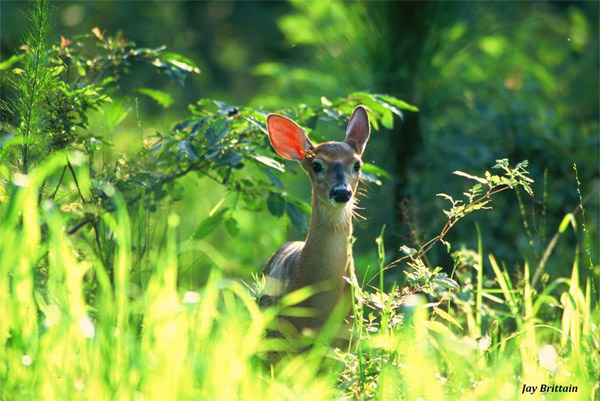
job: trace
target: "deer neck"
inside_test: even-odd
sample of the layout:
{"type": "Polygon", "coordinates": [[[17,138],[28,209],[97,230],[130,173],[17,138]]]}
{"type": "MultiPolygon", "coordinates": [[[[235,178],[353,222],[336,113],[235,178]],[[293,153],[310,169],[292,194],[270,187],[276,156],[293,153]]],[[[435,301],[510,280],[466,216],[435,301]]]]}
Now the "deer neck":
{"type": "Polygon", "coordinates": [[[306,241],[300,259],[299,267],[305,277],[312,277],[315,282],[333,279],[335,283],[343,283],[342,276],[347,275],[352,261],[350,243],[350,238],[352,234],[352,219],[353,199],[343,207],[339,207],[326,200],[320,198],[313,191],[312,202],[312,212],[306,241]]]}

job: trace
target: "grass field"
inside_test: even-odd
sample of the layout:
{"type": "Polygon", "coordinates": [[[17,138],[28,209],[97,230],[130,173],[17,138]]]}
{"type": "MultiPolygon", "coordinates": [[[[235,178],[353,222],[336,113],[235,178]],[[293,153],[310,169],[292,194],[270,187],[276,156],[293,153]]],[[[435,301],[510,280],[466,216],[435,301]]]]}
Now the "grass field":
{"type": "MultiPolygon", "coordinates": [[[[180,216],[169,215],[165,242],[140,258],[135,254],[136,230],[119,194],[114,193],[115,213],[103,215],[115,241],[111,274],[84,237],[66,235],[63,215],[51,201],[38,206],[38,192],[45,178],[64,166],[65,155],[58,155],[26,176],[17,174],[2,200],[0,232],[0,379],[1,400],[149,399],[262,400],[302,399],[455,400],[547,399],[554,400],[598,399],[600,365],[597,284],[579,277],[587,269],[585,252],[574,248],[574,262],[568,275],[534,288],[530,285],[532,269],[525,263],[522,280],[514,284],[505,267],[480,249],[464,254],[455,272],[462,289],[440,292],[436,298],[406,289],[384,294],[370,288],[355,288],[358,313],[370,304],[376,306],[353,323],[353,340],[347,349],[333,349],[319,338],[302,353],[272,352],[282,348],[281,340],[265,338],[265,331],[274,319],[274,310],[260,310],[250,290],[239,281],[225,278],[219,266],[213,267],[208,282],[201,288],[182,288],[177,285],[180,216]],[[486,281],[480,268],[485,260],[493,266],[494,277],[486,281]],[[475,271],[478,280],[464,281],[459,275],[475,271]],[[146,279],[140,266],[149,266],[151,273],[146,279]],[[542,393],[541,385],[553,386],[551,392],[542,393]]],[[[556,235],[568,229],[570,220],[568,216],[556,235]]],[[[85,172],[83,163],[75,168],[85,172]]]]}

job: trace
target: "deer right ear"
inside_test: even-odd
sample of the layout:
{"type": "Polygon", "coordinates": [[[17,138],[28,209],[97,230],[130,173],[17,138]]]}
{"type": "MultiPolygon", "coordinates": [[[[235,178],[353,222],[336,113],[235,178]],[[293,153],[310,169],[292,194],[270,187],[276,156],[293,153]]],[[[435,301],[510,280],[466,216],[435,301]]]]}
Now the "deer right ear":
{"type": "Polygon", "coordinates": [[[271,144],[278,154],[287,159],[291,160],[302,161],[305,157],[305,151],[314,147],[306,135],[303,129],[290,119],[278,114],[269,114],[267,117],[267,130],[271,144]]]}
{"type": "Polygon", "coordinates": [[[364,106],[359,105],[355,109],[350,119],[346,132],[346,137],[345,142],[354,148],[358,154],[362,154],[370,135],[370,124],[368,114],[364,106]]]}

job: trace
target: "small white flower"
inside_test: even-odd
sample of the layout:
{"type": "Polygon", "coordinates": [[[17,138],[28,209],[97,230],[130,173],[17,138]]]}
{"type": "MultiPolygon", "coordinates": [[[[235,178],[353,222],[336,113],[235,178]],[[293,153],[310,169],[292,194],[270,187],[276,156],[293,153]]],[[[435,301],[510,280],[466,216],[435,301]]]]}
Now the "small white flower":
{"type": "Polygon", "coordinates": [[[75,389],[80,392],[84,390],[85,386],[85,384],[83,378],[77,378],[79,379],[75,380],[74,385],[75,389]]]}
{"type": "Polygon", "coordinates": [[[79,325],[85,337],[89,338],[93,338],[95,335],[95,328],[91,320],[88,316],[82,316],[79,321],[79,325]]]}
{"type": "Polygon", "coordinates": [[[23,174],[17,173],[15,173],[13,177],[13,182],[16,186],[23,187],[23,188],[28,186],[30,182],[31,181],[29,176],[23,174]]]}
{"type": "Polygon", "coordinates": [[[489,336],[485,335],[486,336],[479,337],[477,340],[477,346],[480,350],[484,351],[488,349],[491,344],[491,339],[489,336]]]}
{"type": "Polygon", "coordinates": [[[546,344],[539,349],[538,356],[539,364],[547,369],[551,372],[556,372],[557,368],[558,354],[554,347],[552,345],[546,344]]]}
{"type": "Polygon", "coordinates": [[[33,361],[32,362],[32,358],[28,355],[27,354],[22,356],[21,361],[24,366],[31,366],[33,361]]]}
{"type": "Polygon", "coordinates": [[[183,303],[191,304],[195,304],[199,302],[200,300],[200,295],[196,292],[192,291],[188,291],[184,294],[183,299],[183,303]]]}

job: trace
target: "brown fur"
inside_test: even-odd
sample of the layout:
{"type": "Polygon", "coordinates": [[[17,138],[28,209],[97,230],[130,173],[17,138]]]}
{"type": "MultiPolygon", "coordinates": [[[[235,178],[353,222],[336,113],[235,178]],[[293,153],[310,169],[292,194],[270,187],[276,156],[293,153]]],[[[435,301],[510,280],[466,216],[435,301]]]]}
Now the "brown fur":
{"type": "Polygon", "coordinates": [[[369,125],[366,111],[360,105],[355,111],[348,126],[346,140],[342,142],[327,142],[314,147],[307,138],[301,138],[294,123],[284,121],[285,117],[277,116],[277,125],[269,131],[288,132],[294,131],[291,135],[293,139],[286,142],[287,137],[270,139],[276,150],[285,157],[299,161],[302,167],[309,175],[313,186],[312,195],[312,212],[306,242],[289,242],[281,246],[268,261],[263,273],[268,278],[264,293],[269,297],[261,304],[273,304],[283,295],[308,286],[319,289],[319,291],[297,306],[308,308],[313,312],[312,316],[286,318],[299,332],[304,328],[319,329],[335,311],[349,310],[350,302],[348,285],[344,278],[349,276],[354,267],[350,243],[352,232],[352,218],[356,191],[360,174],[354,170],[355,163],[361,163],[361,155],[369,135],[369,125]],[[351,196],[349,201],[345,203],[336,202],[329,197],[332,187],[340,183],[340,177],[351,189],[351,196]],[[295,153],[293,145],[304,139],[306,146],[303,152],[295,153]],[[321,164],[323,172],[314,173],[312,166],[315,162],[321,164]],[[281,153],[279,143],[284,143],[286,147],[281,153]],[[335,308],[342,302],[341,308],[335,308]],[[282,120],[283,127],[278,126],[282,120]]]}

